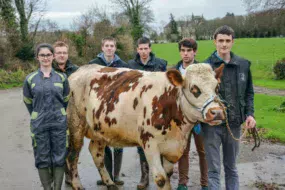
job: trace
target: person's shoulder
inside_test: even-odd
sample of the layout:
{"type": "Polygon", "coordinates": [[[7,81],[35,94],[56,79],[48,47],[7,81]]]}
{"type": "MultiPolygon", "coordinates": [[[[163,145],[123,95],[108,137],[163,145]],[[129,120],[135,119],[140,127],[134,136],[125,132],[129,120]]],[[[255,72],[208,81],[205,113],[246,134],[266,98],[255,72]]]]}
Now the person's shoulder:
{"type": "Polygon", "coordinates": [[[130,59],[130,61],[129,59],[127,63],[129,68],[134,69],[135,69],[137,64],[138,64],[135,59],[130,59]]]}
{"type": "Polygon", "coordinates": [[[67,81],[67,75],[65,73],[57,71],[54,71],[55,74],[61,78],[61,79],[63,83],[66,79],[67,81]]]}
{"type": "Polygon", "coordinates": [[[96,57],[96,58],[88,62],[90,63],[87,64],[101,64],[102,62],[100,58],[98,57],[96,57]]]}
{"type": "Polygon", "coordinates": [[[251,63],[248,59],[242,57],[235,54],[234,55],[234,60],[235,60],[237,64],[248,64],[250,67],[251,63]]]}
{"type": "Polygon", "coordinates": [[[38,70],[37,70],[35,71],[34,71],[28,74],[25,79],[25,82],[28,82],[30,84],[32,80],[35,76],[39,74],[38,70]]]}

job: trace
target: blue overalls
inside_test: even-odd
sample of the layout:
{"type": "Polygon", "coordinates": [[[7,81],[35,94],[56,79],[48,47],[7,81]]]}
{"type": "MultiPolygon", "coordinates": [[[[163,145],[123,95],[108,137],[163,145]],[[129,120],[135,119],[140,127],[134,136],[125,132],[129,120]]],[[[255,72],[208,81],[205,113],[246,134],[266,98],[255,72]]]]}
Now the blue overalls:
{"type": "Polygon", "coordinates": [[[25,104],[31,116],[31,120],[30,125],[31,129],[32,143],[34,151],[35,161],[35,165],[37,168],[56,167],[60,167],[64,166],[65,162],[66,153],[68,145],[68,141],[67,134],[68,136],[66,113],[66,109],[69,97],[69,84],[66,75],[52,70],[49,78],[45,77],[39,68],[38,70],[28,75],[24,81],[23,92],[25,104]]]}

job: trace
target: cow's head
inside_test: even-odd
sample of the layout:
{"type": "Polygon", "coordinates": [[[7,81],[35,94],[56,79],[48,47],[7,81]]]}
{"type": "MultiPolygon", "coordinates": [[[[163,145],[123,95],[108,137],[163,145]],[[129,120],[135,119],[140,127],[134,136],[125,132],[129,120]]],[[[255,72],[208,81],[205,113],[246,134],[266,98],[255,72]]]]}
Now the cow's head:
{"type": "Polygon", "coordinates": [[[182,109],[186,117],[190,121],[194,122],[198,120],[202,122],[208,123],[211,125],[215,125],[220,124],[225,118],[222,106],[220,104],[217,100],[218,100],[217,91],[218,93],[218,85],[223,71],[224,65],[222,65],[214,71],[209,64],[197,64],[191,65],[187,68],[185,77],[183,78],[181,74],[176,70],[168,70],[166,74],[170,82],[177,87],[181,88],[180,103],[182,109]]]}

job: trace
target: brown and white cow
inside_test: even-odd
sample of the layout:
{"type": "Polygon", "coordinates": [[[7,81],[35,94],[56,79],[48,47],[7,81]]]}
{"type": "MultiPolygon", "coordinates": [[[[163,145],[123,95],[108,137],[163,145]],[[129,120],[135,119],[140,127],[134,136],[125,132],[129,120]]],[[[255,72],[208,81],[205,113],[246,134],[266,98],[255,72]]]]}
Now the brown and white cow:
{"type": "Polygon", "coordinates": [[[84,135],[91,139],[89,149],[103,181],[107,184],[108,189],[117,189],[110,177],[104,165],[104,149],[106,145],[116,147],[137,146],[141,146],[144,150],[148,163],[152,169],[154,181],[157,185],[158,189],[171,189],[169,178],[172,172],[173,164],[177,162],[182,155],[186,145],[189,134],[195,122],[199,121],[214,124],[220,123],[224,118],[222,109],[216,101],[216,93],[218,84],[218,80],[222,72],[222,67],[217,69],[216,74],[208,64],[196,64],[188,67],[184,79],[177,70],[170,70],[166,72],[149,72],[119,68],[104,67],[97,65],[87,65],[82,67],[76,72],[70,76],[69,80],[71,91],[71,95],[67,111],[68,117],[68,125],[70,132],[70,148],[67,160],[67,164],[72,185],[74,189],[83,189],[78,173],[77,165],[80,151],[83,144],[84,135]],[[163,158],[163,166],[161,162],[161,154],[163,158]]]}

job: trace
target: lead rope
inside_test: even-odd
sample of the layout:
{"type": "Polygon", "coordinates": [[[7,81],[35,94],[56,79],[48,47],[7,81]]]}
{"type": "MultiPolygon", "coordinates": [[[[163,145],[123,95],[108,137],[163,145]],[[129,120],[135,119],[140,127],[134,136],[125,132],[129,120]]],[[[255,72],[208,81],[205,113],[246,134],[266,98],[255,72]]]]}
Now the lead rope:
{"type": "Polygon", "coordinates": [[[244,131],[241,137],[239,138],[234,137],[234,136],[229,126],[227,115],[226,108],[221,102],[218,98],[216,98],[216,102],[218,102],[218,103],[223,109],[224,114],[225,116],[226,122],[226,126],[228,130],[228,131],[233,139],[237,141],[241,141],[248,131],[249,133],[249,134],[253,136],[255,142],[255,146],[252,149],[253,152],[255,148],[260,146],[260,138],[257,130],[256,127],[252,128],[253,129],[248,129],[244,127],[243,126],[244,130],[244,131]]]}

